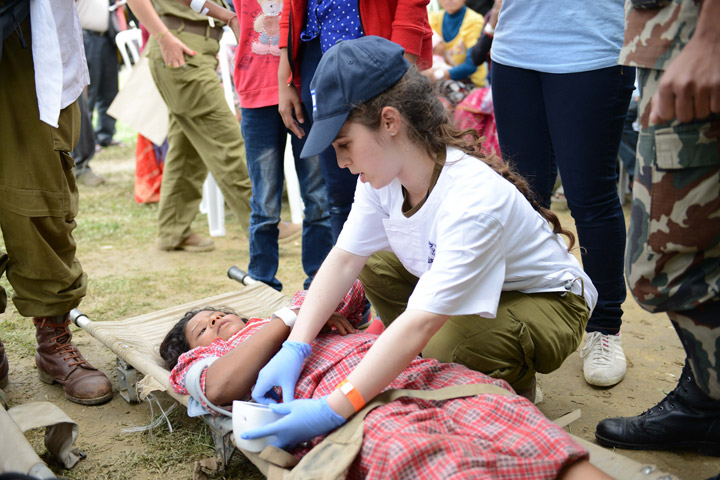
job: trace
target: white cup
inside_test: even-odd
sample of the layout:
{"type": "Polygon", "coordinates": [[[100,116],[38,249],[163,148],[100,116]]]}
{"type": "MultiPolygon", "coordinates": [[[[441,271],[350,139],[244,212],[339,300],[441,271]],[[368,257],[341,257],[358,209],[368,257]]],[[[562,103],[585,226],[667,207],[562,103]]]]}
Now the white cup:
{"type": "Polygon", "coordinates": [[[233,410],[232,421],[235,445],[250,452],[260,452],[277,437],[273,435],[250,440],[242,439],[241,435],[243,432],[258,428],[273,422],[283,417],[283,415],[271,411],[268,406],[261,404],[236,400],[233,403],[233,410]]]}

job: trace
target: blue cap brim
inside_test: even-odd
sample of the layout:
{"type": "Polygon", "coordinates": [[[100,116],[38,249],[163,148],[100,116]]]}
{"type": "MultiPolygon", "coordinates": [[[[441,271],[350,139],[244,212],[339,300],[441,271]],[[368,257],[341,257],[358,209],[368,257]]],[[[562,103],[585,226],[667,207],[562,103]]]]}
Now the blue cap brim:
{"type": "Polygon", "coordinates": [[[314,122],[301,153],[301,158],[306,158],[318,155],[328,148],[337,136],[346,120],[350,112],[344,112],[344,113],[320,120],[314,122]]]}

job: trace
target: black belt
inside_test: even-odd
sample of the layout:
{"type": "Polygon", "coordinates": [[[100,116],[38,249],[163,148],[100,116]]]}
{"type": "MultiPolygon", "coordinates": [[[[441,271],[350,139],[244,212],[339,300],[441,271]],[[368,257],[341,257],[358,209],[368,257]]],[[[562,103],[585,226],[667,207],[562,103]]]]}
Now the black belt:
{"type": "Polygon", "coordinates": [[[172,15],[162,15],[160,18],[169,29],[182,31],[195,34],[209,37],[219,41],[223,34],[223,30],[222,27],[211,27],[208,21],[196,21],[185,19],[172,15]]]}
{"type": "Polygon", "coordinates": [[[92,35],[102,37],[104,37],[108,35],[108,31],[102,32],[100,32],[86,29],[82,31],[92,35]]]}

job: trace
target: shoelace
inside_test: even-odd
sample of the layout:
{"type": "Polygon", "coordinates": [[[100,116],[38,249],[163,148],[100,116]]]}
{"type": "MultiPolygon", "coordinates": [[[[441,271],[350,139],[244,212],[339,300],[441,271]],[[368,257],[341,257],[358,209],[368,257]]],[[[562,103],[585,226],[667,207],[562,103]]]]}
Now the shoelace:
{"type": "Polygon", "coordinates": [[[603,335],[599,333],[595,334],[589,334],[589,343],[587,340],[582,352],[583,356],[591,355],[591,361],[594,366],[609,366],[612,364],[614,357],[614,345],[612,345],[607,335],[603,335]]]}
{"type": "Polygon", "coordinates": [[[60,333],[49,339],[50,343],[55,345],[56,350],[64,361],[69,362],[69,366],[72,367],[79,365],[84,365],[86,362],[82,355],[75,345],[70,342],[70,333],[64,329],[68,326],[65,324],[59,324],[49,323],[44,319],[39,326],[41,328],[50,328],[56,330],[61,330],[60,333]]]}
{"type": "Polygon", "coordinates": [[[69,362],[69,366],[72,367],[78,365],[82,365],[86,362],[79,351],[76,346],[69,342],[69,335],[66,331],[51,338],[50,342],[55,344],[55,349],[61,356],[64,361],[69,362]]]}

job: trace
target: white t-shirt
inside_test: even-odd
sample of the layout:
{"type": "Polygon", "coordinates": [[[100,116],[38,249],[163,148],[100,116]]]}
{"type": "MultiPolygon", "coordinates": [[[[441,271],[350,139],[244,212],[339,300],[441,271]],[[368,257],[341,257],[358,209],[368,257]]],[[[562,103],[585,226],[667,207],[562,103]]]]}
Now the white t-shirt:
{"type": "Polygon", "coordinates": [[[448,315],[476,314],[491,318],[495,317],[501,291],[519,291],[527,293],[571,291],[583,296],[591,311],[596,304],[597,292],[578,262],[568,251],[561,237],[553,233],[547,221],[543,219],[517,189],[483,162],[451,147],[447,152],[447,159],[436,184],[422,207],[408,219],[402,214],[403,194],[398,180],[379,190],[358,181],[353,207],[336,244],[340,249],[364,257],[381,250],[393,251],[407,270],[420,278],[408,302],[408,308],[448,315]]]}

